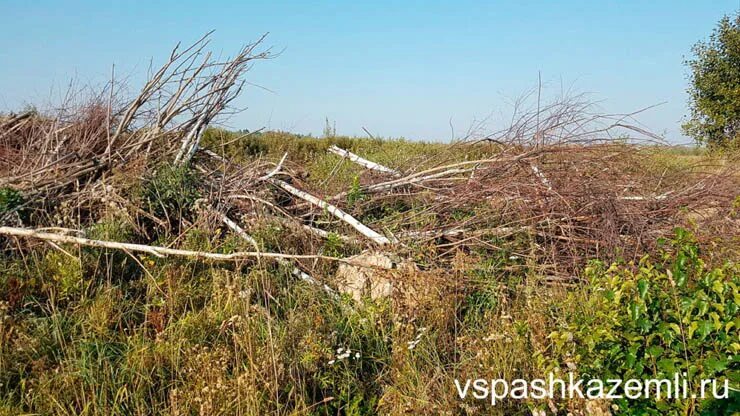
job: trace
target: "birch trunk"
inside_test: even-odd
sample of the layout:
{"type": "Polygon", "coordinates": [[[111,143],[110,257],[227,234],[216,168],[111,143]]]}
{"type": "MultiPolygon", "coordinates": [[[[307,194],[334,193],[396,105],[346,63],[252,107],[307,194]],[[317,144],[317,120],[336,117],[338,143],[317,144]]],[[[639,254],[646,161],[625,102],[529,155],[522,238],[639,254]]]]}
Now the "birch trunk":
{"type": "Polygon", "coordinates": [[[363,158],[346,150],[340,148],[334,145],[332,145],[328,150],[328,151],[341,157],[346,158],[355,163],[368,169],[390,174],[394,176],[401,176],[400,172],[377,163],[363,158]]]}
{"type": "Polygon", "coordinates": [[[274,178],[269,180],[275,185],[281,188],[291,194],[321,208],[326,210],[331,214],[350,225],[356,230],[377,244],[382,245],[390,244],[392,242],[389,239],[366,226],[349,214],[343,211],[339,208],[303,191],[302,191],[283,181],[274,178]]]}

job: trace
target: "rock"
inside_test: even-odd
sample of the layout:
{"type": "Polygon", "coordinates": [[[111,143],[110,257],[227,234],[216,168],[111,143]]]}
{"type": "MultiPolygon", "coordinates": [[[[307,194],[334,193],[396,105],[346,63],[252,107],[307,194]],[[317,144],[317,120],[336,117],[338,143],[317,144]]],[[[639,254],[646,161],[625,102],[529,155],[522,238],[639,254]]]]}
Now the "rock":
{"type": "Polygon", "coordinates": [[[393,292],[393,283],[388,279],[389,273],[384,273],[384,270],[391,270],[396,266],[390,256],[382,253],[372,252],[367,252],[347,259],[354,262],[366,264],[374,267],[362,267],[345,264],[341,264],[336,272],[337,288],[340,292],[350,294],[355,301],[361,302],[363,297],[368,296],[373,300],[390,297],[393,292]]]}

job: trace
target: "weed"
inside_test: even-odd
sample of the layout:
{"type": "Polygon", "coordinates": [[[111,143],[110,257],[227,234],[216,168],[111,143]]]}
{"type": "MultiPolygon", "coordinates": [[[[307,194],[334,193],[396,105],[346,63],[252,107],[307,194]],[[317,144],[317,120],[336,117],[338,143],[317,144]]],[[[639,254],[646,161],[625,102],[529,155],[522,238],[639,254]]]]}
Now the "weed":
{"type": "Polygon", "coordinates": [[[145,184],[141,196],[143,204],[155,217],[165,219],[168,225],[176,230],[180,230],[181,220],[191,218],[195,202],[201,196],[198,187],[199,182],[196,174],[187,167],[176,167],[168,165],[163,165],[155,173],[145,184]]]}
{"type": "Polygon", "coordinates": [[[355,175],[352,180],[352,183],[349,190],[347,194],[347,202],[351,208],[355,203],[364,199],[365,197],[360,184],[359,176],[355,175]]]}
{"type": "Polygon", "coordinates": [[[8,187],[0,188],[0,215],[4,213],[12,210],[16,208],[22,204],[24,200],[20,192],[14,189],[8,187]]]}

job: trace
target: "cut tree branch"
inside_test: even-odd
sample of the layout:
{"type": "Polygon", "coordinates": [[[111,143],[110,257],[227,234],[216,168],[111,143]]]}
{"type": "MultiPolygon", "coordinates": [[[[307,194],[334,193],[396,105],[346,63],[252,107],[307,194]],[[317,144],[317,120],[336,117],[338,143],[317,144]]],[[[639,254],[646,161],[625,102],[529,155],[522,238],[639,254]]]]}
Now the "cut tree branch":
{"type": "Polygon", "coordinates": [[[328,150],[329,152],[344,158],[346,158],[355,163],[359,165],[368,169],[390,174],[397,177],[402,176],[400,172],[377,163],[363,158],[357,155],[346,150],[340,148],[334,145],[332,145],[328,150]]]}
{"type": "Polygon", "coordinates": [[[227,254],[170,248],[166,247],[91,239],[61,234],[45,232],[33,229],[10,227],[0,227],[0,235],[29,238],[60,243],[75,244],[84,246],[146,253],[159,257],[165,257],[169,255],[216,261],[234,261],[255,258],[292,259],[301,259],[334,261],[361,267],[373,267],[369,265],[341,258],[321,255],[308,255],[260,252],[236,252],[227,254]]]}
{"type": "Polygon", "coordinates": [[[274,178],[269,181],[291,194],[321,208],[326,210],[331,214],[350,225],[356,230],[377,244],[382,245],[390,244],[391,240],[371,229],[349,214],[343,211],[339,208],[303,191],[302,191],[283,181],[274,178]]]}

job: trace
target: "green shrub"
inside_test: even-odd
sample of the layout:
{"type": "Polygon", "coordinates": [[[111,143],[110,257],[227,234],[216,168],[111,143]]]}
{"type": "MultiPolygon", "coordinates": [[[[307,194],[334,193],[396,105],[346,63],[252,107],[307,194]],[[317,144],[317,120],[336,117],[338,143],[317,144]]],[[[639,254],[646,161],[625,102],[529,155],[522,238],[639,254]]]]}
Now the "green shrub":
{"type": "Polygon", "coordinates": [[[331,232],[333,233],[329,233],[324,244],[324,252],[328,255],[337,257],[342,256],[343,252],[344,245],[342,240],[338,234],[331,232]]]}
{"type": "Polygon", "coordinates": [[[347,194],[347,202],[351,208],[356,202],[362,201],[364,198],[365,200],[365,195],[362,189],[358,175],[354,175],[352,179],[352,183],[350,188],[347,194]]]}
{"type": "Polygon", "coordinates": [[[12,210],[16,208],[21,205],[24,201],[22,196],[20,192],[14,189],[8,187],[0,188],[0,216],[4,213],[12,210]]]}
{"type": "Polygon", "coordinates": [[[151,214],[175,227],[180,224],[180,218],[190,218],[196,200],[201,197],[198,188],[199,181],[197,175],[186,167],[178,167],[166,165],[159,168],[155,173],[146,183],[143,190],[143,202],[151,214]]]}
{"type": "MultiPolygon", "coordinates": [[[[569,317],[561,329],[550,335],[555,350],[562,360],[574,362],[585,379],[674,379],[674,374],[685,374],[691,390],[698,394],[700,379],[717,379],[720,387],[728,378],[730,386],[737,386],[740,381],[739,363],[740,343],[738,339],[740,296],[740,268],[735,263],[709,269],[704,263],[692,235],[683,229],[677,229],[675,238],[664,244],[662,259],[655,261],[646,256],[636,268],[614,264],[607,268],[601,263],[592,263],[585,271],[591,283],[575,302],[582,302],[583,310],[569,317]]],[[[621,414],[690,414],[701,405],[691,400],[651,400],[617,401],[621,414]]],[[[726,407],[732,405],[733,399],[722,401],[726,407]]],[[[720,406],[706,401],[705,405],[720,406]]]]}

